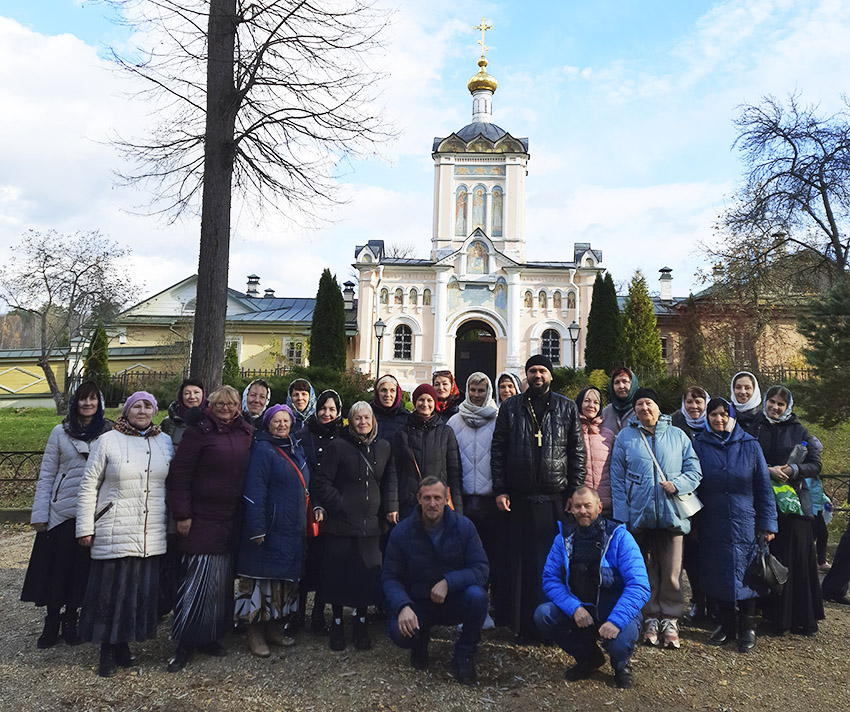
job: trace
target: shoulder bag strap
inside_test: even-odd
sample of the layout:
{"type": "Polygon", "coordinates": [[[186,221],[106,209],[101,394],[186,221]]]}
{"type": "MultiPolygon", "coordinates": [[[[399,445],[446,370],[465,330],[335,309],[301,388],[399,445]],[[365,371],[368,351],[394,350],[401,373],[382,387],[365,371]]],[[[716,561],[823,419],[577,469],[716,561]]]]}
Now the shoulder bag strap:
{"type": "Polygon", "coordinates": [[[408,451],[416,469],[418,477],[421,481],[422,477],[421,472],[419,466],[412,448],[408,445],[408,451]]]}
{"type": "Polygon", "coordinates": [[[296,471],[300,479],[305,490],[309,496],[309,491],[302,473],[301,470],[291,457],[289,457],[281,447],[275,446],[278,451],[293,467],[296,471]]]}
{"type": "Polygon", "coordinates": [[[660,474],[660,478],[663,480],[668,480],[656,457],[645,435],[642,430],[638,429],[638,431],[652,458],[652,459],[660,474]]]}

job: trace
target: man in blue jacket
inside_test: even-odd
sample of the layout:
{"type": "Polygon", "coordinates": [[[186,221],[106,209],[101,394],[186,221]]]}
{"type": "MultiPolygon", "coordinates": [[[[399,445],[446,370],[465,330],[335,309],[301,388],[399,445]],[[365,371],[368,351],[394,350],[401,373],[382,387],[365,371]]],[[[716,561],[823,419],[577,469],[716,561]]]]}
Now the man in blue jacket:
{"type": "Polygon", "coordinates": [[[420,481],[417,495],[418,507],[392,530],[386,549],[382,573],[382,581],[387,607],[389,634],[395,644],[411,651],[411,665],[419,670],[427,668],[431,625],[463,625],[455,647],[453,662],[457,681],[468,686],[475,682],[475,671],[472,656],[478,644],[488,608],[488,598],[484,588],[489,572],[489,565],[480,540],[472,522],[465,517],[454,513],[447,504],[448,491],[444,481],[430,475],[420,481]]]}
{"type": "Polygon", "coordinates": [[[624,525],[601,518],[602,504],[595,490],[582,486],[571,496],[571,510],[574,520],[563,525],[552,546],[543,573],[543,590],[550,602],[542,604],[535,611],[534,620],[541,633],[551,639],[576,660],[576,664],[565,672],[567,680],[575,681],[587,678],[606,661],[596,642],[599,637],[609,655],[618,688],[632,687],[633,675],[630,660],[641,629],[641,609],[650,597],[649,581],[641,552],[636,542],[624,525]]]}

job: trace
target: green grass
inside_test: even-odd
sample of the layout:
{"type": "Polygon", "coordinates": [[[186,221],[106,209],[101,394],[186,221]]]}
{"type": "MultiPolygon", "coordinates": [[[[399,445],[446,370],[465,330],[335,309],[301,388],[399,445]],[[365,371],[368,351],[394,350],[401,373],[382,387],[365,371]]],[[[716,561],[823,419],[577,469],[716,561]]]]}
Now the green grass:
{"type": "MultiPolygon", "coordinates": [[[[56,425],[61,422],[63,418],[55,413],[55,409],[45,408],[0,408],[0,452],[9,451],[37,451],[44,450],[51,430],[56,425]]],[[[115,408],[106,410],[107,417],[114,420],[120,413],[120,409],[115,408]]]]}

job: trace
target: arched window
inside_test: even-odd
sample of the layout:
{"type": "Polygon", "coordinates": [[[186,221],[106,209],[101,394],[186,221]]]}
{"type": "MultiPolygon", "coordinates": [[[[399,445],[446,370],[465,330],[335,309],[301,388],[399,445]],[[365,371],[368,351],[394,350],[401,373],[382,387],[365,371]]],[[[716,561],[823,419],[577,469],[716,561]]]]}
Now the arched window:
{"type": "Polygon", "coordinates": [[[393,358],[397,360],[412,360],[412,343],[413,337],[411,328],[408,325],[402,324],[395,328],[393,338],[393,358]]]}
{"type": "Polygon", "coordinates": [[[394,305],[403,305],[403,288],[396,288],[394,295],[394,305]]]}
{"type": "Polygon", "coordinates": [[[560,291],[556,291],[553,296],[553,309],[562,309],[562,295],[560,291]]]}
{"type": "Polygon", "coordinates": [[[547,309],[547,296],[545,291],[540,290],[538,297],[538,303],[540,309],[547,309]]]}
{"type": "Polygon", "coordinates": [[[567,309],[576,309],[576,295],[574,291],[570,291],[567,296],[567,309]]]}
{"type": "Polygon", "coordinates": [[[380,304],[384,305],[388,305],[389,295],[387,288],[383,288],[380,293],[380,304]]]}
{"type": "Polygon", "coordinates": [[[432,294],[430,289],[426,288],[423,292],[423,306],[431,306],[431,296],[432,294]]]}
{"type": "Polygon", "coordinates": [[[550,359],[553,364],[557,365],[561,363],[561,341],[559,333],[554,329],[546,329],[541,336],[541,344],[540,353],[550,359]]]}
{"type": "Polygon", "coordinates": [[[529,309],[533,307],[533,295],[531,291],[526,291],[524,297],[524,307],[529,309]]]}
{"type": "Polygon", "coordinates": [[[418,292],[416,288],[411,288],[409,295],[409,304],[415,307],[418,303],[418,292]]]}

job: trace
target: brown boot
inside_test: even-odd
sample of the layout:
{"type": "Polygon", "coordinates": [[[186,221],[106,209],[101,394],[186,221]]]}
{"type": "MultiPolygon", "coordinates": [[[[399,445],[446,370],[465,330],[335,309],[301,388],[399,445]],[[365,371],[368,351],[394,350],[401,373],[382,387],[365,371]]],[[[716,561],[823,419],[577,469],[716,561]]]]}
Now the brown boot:
{"type": "Polygon", "coordinates": [[[283,626],[279,620],[263,622],[265,639],[269,644],[277,646],[289,647],[295,643],[295,639],[286,634],[283,626]]]}
{"type": "Polygon", "coordinates": [[[248,625],[247,630],[247,640],[250,651],[255,655],[259,657],[265,658],[270,656],[270,651],[264,635],[263,623],[253,623],[248,625]]]}

